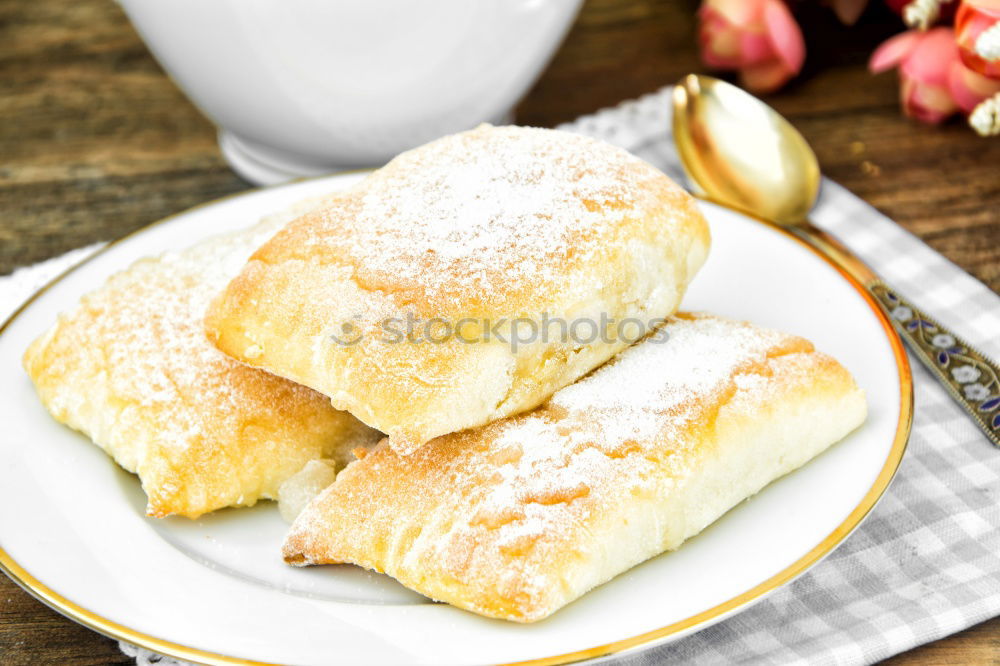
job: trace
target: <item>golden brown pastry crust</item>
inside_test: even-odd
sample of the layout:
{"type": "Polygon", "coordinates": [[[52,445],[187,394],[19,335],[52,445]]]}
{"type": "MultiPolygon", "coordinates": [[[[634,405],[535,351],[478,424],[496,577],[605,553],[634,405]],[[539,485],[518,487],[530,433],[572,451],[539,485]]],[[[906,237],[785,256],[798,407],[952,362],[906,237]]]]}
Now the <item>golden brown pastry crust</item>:
{"type": "Polygon", "coordinates": [[[391,575],[420,593],[484,615],[523,622],[536,621],[636,564],[679,545],[766,484],[800,466],[859,425],[865,417],[865,398],[845,368],[800,338],[706,315],[681,315],[666,325],[667,343],[640,342],[586,378],[561,391],[539,409],[473,430],[438,438],[404,459],[383,444],[360,460],[352,463],[303,511],[291,529],[282,552],[292,564],[353,563],[391,575]]]}
{"type": "Polygon", "coordinates": [[[540,326],[544,316],[565,321],[636,318],[644,322],[671,314],[707,254],[708,227],[692,198],[658,170],[620,149],[584,137],[551,130],[485,126],[406,152],[328,205],[292,222],[261,248],[211,308],[206,324],[211,338],[227,354],[330,395],[333,404],[387,434],[394,449],[407,454],[434,437],[530,409],[627,346],[628,340],[587,341],[587,333],[564,339],[556,327],[549,342],[524,345],[514,351],[502,340],[482,341],[490,327],[516,319],[540,326]],[[386,344],[385,321],[394,319],[397,333],[408,316],[421,323],[437,318],[453,326],[464,320],[462,339],[452,336],[443,342],[386,344]],[[350,345],[335,344],[330,336],[357,341],[350,345]]]}
{"type": "Polygon", "coordinates": [[[222,507],[253,505],[258,498],[276,498],[279,485],[312,458],[335,457],[346,462],[351,447],[371,441],[378,435],[345,412],[333,410],[325,396],[235,361],[215,349],[204,336],[203,315],[210,300],[240,268],[252,252],[295,214],[286,214],[269,219],[247,232],[213,238],[188,250],[138,262],[83,298],[77,309],[60,316],[56,324],[28,348],[23,363],[46,407],[57,420],[87,435],[126,469],[138,474],[148,498],[147,514],[158,517],[175,514],[193,518],[222,507]]]}

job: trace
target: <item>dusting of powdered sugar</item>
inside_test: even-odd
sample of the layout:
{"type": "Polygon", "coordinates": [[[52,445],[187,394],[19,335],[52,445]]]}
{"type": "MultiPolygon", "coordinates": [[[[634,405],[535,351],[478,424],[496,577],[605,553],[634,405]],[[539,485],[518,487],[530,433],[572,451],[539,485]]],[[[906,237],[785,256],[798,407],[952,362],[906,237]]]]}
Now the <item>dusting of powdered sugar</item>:
{"type": "Polygon", "coordinates": [[[565,528],[569,507],[575,499],[609,494],[614,489],[640,488],[654,465],[651,460],[689,445],[687,432],[739,387],[762,389],[767,379],[754,373],[769,356],[800,340],[779,332],[711,316],[689,315],[671,319],[660,332],[663,342],[649,340],[634,345],[584,379],[556,393],[546,406],[532,413],[513,418],[496,427],[487,457],[479,465],[502,459],[507,462],[492,471],[483,468],[472,472],[478,483],[489,477],[471,525],[499,526],[499,542],[522,538],[525,530],[535,533],[565,528]]]}
{"type": "MultiPolygon", "coordinates": [[[[204,315],[209,303],[243,267],[252,252],[292,219],[313,208],[316,202],[299,204],[287,212],[267,218],[254,227],[241,232],[215,237],[185,250],[168,252],[157,258],[143,259],[110,278],[103,287],[85,296],[75,311],[61,317],[57,333],[48,344],[56,373],[79,375],[81,383],[99,379],[106,383],[109,414],[115,405],[122,409],[121,419],[130,420],[137,409],[156,422],[156,442],[181,451],[196,442],[211,446],[213,438],[222,441],[224,433],[237,436],[247,419],[264,418],[278,423],[333,412],[326,399],[311,390],[241,364],[216,349],[205,336],[204,315]]],[[[85,414],[90,396],[82,394],[71,381],[48,398],[56,413],[85,414]]],[[[92,437],[103,440],[108,434],[95,426],[92,437]]]]}
{"type": "Polygon", "coordinates": [[[653,437],[669,423],[670,415],[681,419],[679,408],[694,396],[705,396],[730,380],[740,366],[762,358],[764,353],[788,336],[778,332],[716,318],[678,319],[643,343],[629,348],[610,363],[596,370],[590,378],[560,390],[550,402],[571,411],[597,413],[604,415],[603,436],[611,440],[639,439],[653,437]]]}
{"type": "Polygon", "coordinates": [[[336,251],[342,257],[350,257],[361,282],[411,286],[424,290],[426,296],[488,294],[499,285],[513,286],[542,283],[568,261],[587,261],[586,252],[600,251],[601,242],[582,243],[582,239],[608,238],[625,214],[641,219],[658,200],[643,184],[652,180],[661,188],[670,186],[663,174],[622,149],[579,135],[535,128],[482,126],[476,130],[449,136],[403,154],[359,184],[349,195],[323,212],[325,233],[315,234],[311,241],[336,251]]]}

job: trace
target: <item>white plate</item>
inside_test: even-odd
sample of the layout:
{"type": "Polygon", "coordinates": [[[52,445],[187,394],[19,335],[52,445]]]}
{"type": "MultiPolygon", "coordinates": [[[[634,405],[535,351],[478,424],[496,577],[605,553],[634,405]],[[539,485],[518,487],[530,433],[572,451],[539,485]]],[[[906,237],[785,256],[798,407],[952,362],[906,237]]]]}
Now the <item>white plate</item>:
{"type": "Polygon", "coordinates": [[[714,233],[711,256],[685,300],[685,309],[703,309],[800,334],[843,362],[867,392],[871,416],[861,429],[800,470],[766,488],[678,550],[637,567],[534,626],[505,623],[426,601],[388,578],[348,566],[296,569],[283,565],[278,551],[286,527],[273,504],[265,501],[253,509],[225,510],[199,520],[146,518],[140,485],[83,437],[53,422],[42,407],[19,363],[24,348],[79,297],[140,257],[186,246],[212,234],[240,228],[299,199],[353,183],[364,174],[348,174],[252,192],[191,210],[129,236],[50,284],[9,321],[0,335],[0,419],[5,431],[0,444],[0,564],[13,578],[57,610],[106,634],[186,659],[208,662],[241,660],[302,664],[335,663],[488,663],[543,659],[559,662],[614,653],[679,637],[715,622],[791,580],[834,548],[859,523],[887,486],[904,450],[912,396],[908,367],[898,341],[860,290],[805,245],[781,231],[713,205],[703,205],[714,233]]]}

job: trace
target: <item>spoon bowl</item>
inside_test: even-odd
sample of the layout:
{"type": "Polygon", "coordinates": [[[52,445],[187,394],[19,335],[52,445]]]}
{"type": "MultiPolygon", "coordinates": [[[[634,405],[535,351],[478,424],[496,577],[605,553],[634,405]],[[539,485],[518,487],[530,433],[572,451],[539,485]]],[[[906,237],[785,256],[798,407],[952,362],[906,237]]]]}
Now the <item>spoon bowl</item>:
{"type": "Polygon", "coordinates": [[[803,224],[817,197],[821,178],[816,155],[802,136],[789,122],[763,102],[733,85],[713,77],[692,74],[687,76],[673,89],[673,119],[675,140],[687,173],[708,198],[785,226],[803,224]]]}

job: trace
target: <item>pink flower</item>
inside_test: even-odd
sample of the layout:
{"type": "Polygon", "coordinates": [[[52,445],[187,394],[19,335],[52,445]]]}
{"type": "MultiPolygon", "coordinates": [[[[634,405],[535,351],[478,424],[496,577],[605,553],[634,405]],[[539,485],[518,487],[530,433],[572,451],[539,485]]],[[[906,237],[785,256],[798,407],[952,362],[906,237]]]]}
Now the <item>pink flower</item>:
{"type": "Polygon", "coordinates": [[[955,33],[961,56],[967,67],[985,76],[996,79],[1000,79],[1000,59],[986,59],[978,52],[977,43],[982,33],[1000,23],[1000,0],[965,0],[958,10],[955,21],[955,33]]]}
{"type": "Polygon", "coordinates": [[[939,27],[924,32],[912,30],[897,35],[884,42],[872,55],[868,68],[874,73],[879,73],[898,66],[901,84],[900,89],[901,104],[906,115],[927,123],[938,123],[959,111],[970,112],[979,102],[1000,90],[1000,82],[992,81],[963,66],[951,28],[939,27]]]}
{"type": "Polygon", "coordinates": [[[704,0],[699,12],[701,21],[699,35],[702,59],[709,67],[739,70],[743,86],[756,91],[769,92],[779,88],[801,70],[805,55],[805,46],[801,31],[787,7],[781,0],[704,0]]]}

